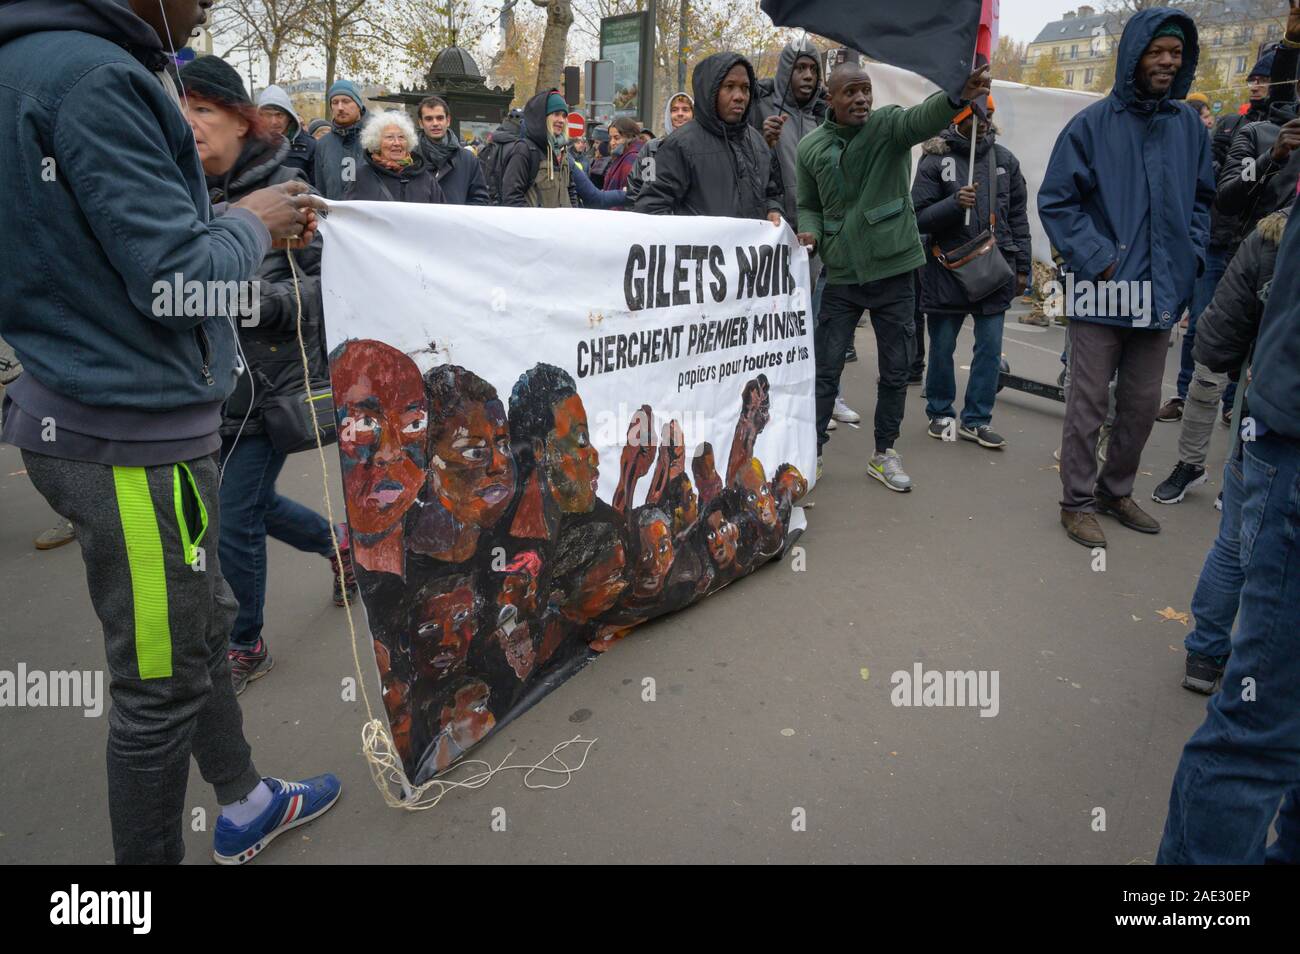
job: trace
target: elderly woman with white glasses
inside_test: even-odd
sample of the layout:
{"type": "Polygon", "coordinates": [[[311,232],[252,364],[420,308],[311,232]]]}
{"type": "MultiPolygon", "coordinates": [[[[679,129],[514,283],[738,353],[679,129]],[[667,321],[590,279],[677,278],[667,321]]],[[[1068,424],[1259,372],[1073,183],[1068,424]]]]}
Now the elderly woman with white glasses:
{"type": "Polygon", "coordinates": [[[432,170],[417,148],[418,141],[413,121],[403,112],[393,110],[375,114],[367,118],[360,136],[365,158],[355,171],[355,179],[347,184],[344,199],[359,200],[441,203],[445,200],[432,170]]]}

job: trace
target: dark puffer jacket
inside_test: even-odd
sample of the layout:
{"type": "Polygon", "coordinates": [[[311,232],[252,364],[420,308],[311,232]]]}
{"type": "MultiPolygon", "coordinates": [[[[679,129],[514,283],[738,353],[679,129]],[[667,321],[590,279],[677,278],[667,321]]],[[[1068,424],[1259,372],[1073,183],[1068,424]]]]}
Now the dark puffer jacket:
{"type": "Polygon", "coordinates": [[[1242,243],[1217,287],[1213,300],[1198,319],[1194,347],[1194,360],[1217,373],[1229,372],[1235,377],[1258,337],[1261,320],[1270,292],[1281,242],[1292,210],[1288,209],[1268,215],[1242,243]]]}
{"type": "Polygon", "coordinates": [[[725,125],[716,112],[717,96],[727,72],[739,64],[748,72],[751,91],[757,88],[753,68],[747,59],[736,53],[716,53],[697,64],[693,72],[694,118],[667,136],[657,151],[654,181],[647,181],[636,200],[635,211],[644,213],[718,216],[763,219],[770,211],[784,212],[784,193],[778,159],[749,120],[756,103],[752,97],[739,124],[725,125]]]}
{"type": "Polygon", "coordinates": [[[1294,151],[1284,163],[1278,163],[1271,155],[1282,125],[1298,115],[1296,102],[1274,103],[1266,121],[1247,124],[1240,128],[1234,138],[1220,176],[1216,207],[1225,214],[1238,217],[1237,241],[1250,234],[1262,219],[1289,204],[1294,199],[1300,174],[1300,150],[1294,151]]]}
{"type": "MultiPolygon", "coordinates": [[[[234,391],[224,406],[221,433],[228,437],[238,432],[248,412],[244,433],[259,433],[263,429],[261,410],[268,396],[303,390],[303,378],[297,334],[298,313],[291,265],[287,251],[272,248],[254,275],[258,292],[257,324],[245,325],[246,319],[237,322],[239,339],[248,369],[237,378],[234,391]]],[[[214,210],[239,200],[255,190],[298,179],[306,181],[306,172],[288,164],[292,146],[281,137],[276,143],[250,138],[232,169],[226,175],[205,177],[214,210]]],[[[313,381],[323,386],[327,379],[320,272],[323,239],[319,238],[308,247],[294,251],[302,310],[303,337],[313,381]]]]}
{"type": "Polygon", "coordinates": [[[1016,157],[1008,148],[996,143],[996,134],[976,141],[976,204],[967,226],[965,212],[956,202],[957,191],[968,182],[970,142],[952,128],[925,143],[911,194],[920,232],[929,236],[921,282],[921,308],[926,311],[982,315],[1001,314],[1008,309],[1016,291],[1016,277],[981,302],[970,302],[954,275],[934,258],[932,248],[934,244],[947,253],[977,236],[988,227],[990,216],[990,191],[988,181],[989,150],[993,148],[996,177],[996,235],[999,248],[1016,276],[1030,276],[1032,265],[1030,226],[1027,215],[1027,188],[1016,157]]]}
{"type": "Polygon", "coordinates": [[[370,154],[366,152],[364,161],[359,164],[355,181],[348,184],[343,198],[351,200],[388,201],[440,204],[444,201],[442,190],[429,165],[418,150],[411,154],[411,163],[400,171],[391,170],[378,164],[370,154]]]}

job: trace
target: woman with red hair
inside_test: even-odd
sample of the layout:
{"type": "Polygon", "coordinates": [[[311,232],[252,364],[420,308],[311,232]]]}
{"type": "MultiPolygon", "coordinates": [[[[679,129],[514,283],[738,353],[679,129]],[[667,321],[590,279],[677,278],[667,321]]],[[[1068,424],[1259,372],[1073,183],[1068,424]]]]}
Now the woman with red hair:
{"type": "MultiPolygon", "coordinates": [[[[327,388],[320,282],[321,242],[294,251],[293,264],[284,250],[271,249],[247,290],[240,289],[238,308],[226,310],[237,332],[244,369],[223,410],[221,464],[219,562],[240,606],[230,637],[230,666],[236,694],[273,667],[262,631],[267,576],[266,539],[268,534],[298,549],[330,558],[334,574],[335,604],[343,606],[344,590],[353,597],[355,587],[349,549],[344,548],[342,565],[335,559],[328,521],[307,507],[276,494],[275,482],[290,450],[280,429],[274,427],[274,399],[288,395],[305,397],[298,333],[300,298],[302,333],[314,381],[327,388]],[[295,293],[293,265],[298,279],[295,293]]],[[[236,70],[217,56],[203,56],[187,64],[179,71],[185,106],[214,207],[236,203],[253,190],[304,177],[303,171],[285,164],[291,147],[281,134],[271,132],[250,99],[236,70]]]]}

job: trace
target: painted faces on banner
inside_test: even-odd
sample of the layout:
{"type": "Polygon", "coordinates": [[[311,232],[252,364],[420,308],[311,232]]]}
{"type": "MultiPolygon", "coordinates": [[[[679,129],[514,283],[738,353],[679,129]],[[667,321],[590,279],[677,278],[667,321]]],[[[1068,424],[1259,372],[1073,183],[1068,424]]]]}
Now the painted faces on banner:
{"type": "Polygon", "coordinates": [[[489,687],[483,681],[471,680],[456,688],[447,705],[443,706],[439,713],[441,727],[430,752],[426,754],[420,775],[430,774],[446,770],[466,751],[486,736],[495,725],[496,720],[489,707],[491,695],[489,687]]]}
{"type": "Polygon", "coordinates": [[[674,536],[679,536],[686,532],[699,521],[699,499],[691,479],[683,473],[670,480],[663,499],[663,504],[671,516],[674,536]]]}
{"type": "Polygon", "coordinates": [[[410,359],[381,342],[351,341],[335,352],[333,364],[345,485],[362,586],[395,747],[417,783],[445,769],[504,720],[538,697],[531,689],[578,667],[594,652],[603,652],[644,621],[677,609],[729,583],[781,551],[792,505],[808,488],[798,470],[782,464],[771,484],[753,446],[772,417],[768,383],[762,374],[746,382],[732,406],[737,414],[726,485],[717,473],[712,445],[702,442],[693,461],[686,461],[685,435],[678,420],[658,421],[646,404],[630,414],[614,505],[597,498],[599,459],[589,433],[587,411],[568,372],[540,363],[518,377],[507,408],[492,384],[462,367],[441,365],[420,376],[410,359]],[[642,501],[636,487],[655,467],[642,501]]]}
{"type": "Polygon", "coordinates": [[[570,375],[558,367],[539,363],[521,376],[511,392],[509,417],[512,442],[523,464],[525,485],[511,530],[513,536],[525,538],[553,538],[561,514],[586,514],[595,507],[599,473],[599,455],[592,443],[585,408],[570,375]]]}
{"type": "Polygon", "coordinates": [[[411,550],[451,562],[463,562],[473,555],[484,532],[492,529],[507,511],[516,491],[516,464],[511,446],[505,408],[493,387],[474,373],[455,366],[438,366],[425,376],[429,413],[428,486],[420,516],[412,533],[411,550]]]}
{"type": "Polygon", "coordinates": [[[554,408],[554,426],[548,435],[545,447],[545,469],[554,500],[564,513],[584,513],[590,511],[595,503],[599,472],[598,453],[591,442],[586,412],[580,397],[575,395],[565,399],[554,408]]]}
{"type": "Polygon", "coordinates": [[[331,356],[331,373],[338,424],[338,438],[348,516],[352,533],[353,559],[367,570],[402,575],[404,567],[402,520],[423,487],[426,456],[427,407],[423,382],[417,367],[408,356],[386,344],[371,340],[352,340],[341,345],[331,356]]]}
{"type": "Polygon", "coordinates": [[[468,575],[453,575],[433,579],[419,589],[412,602],[412,613],[409,624],[411,637],[410,650],[417,678],[442,680],[462,671],[478,625],[481,605],[474,579],[468,575]]]}
{"type": "Polygon", "coordinates": [[[645,508],[639,511],[636,522],[636,557],[634,565],[634,580],[631,592],[634,598],[640,601],[652,600],[662,592],[674,559],[673,533],[670,519],[659,509],[645,508]]]}
{"type": "Polygon", "coordinates": [[[763,466],[757,458],[753,458],[741,469],[736,481],[736,489],[742,494],[747,518],[752,524],[756,545],[761,556],[770,557],[779,552],[783,543],[784,529],[778,515],[777,502],[766,479],[763,466]]]}
{"type": "Polygon", "coordinates": [[[613,607],[628,584],[627,549],[617,516],[612,510],[589,515],[566,524],[559,537],[553,571],[551,604],[571,623],[582,624],[590,622],[613,607]]]}

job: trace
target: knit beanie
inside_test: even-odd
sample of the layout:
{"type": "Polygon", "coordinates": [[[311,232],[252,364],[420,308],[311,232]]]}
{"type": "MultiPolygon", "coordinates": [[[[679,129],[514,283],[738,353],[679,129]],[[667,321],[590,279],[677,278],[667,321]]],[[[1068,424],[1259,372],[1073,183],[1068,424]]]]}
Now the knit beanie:
{"type": "Polygon", "coordinates": [[[1275,56],[1275,50],[1270,49],[1261,56],[1249,73],[1247,78],[1262,77],[1267,79],[1271,77],[1272,69],[1275,56]]]}
{"type": "Polygon", "coordinates": [[[1185,44],[1186,38],[1183,29],[1175,21],[1171,20],[1165,22],[1155,33],[1152,38],[1153,41],[1164,37],[1175,37],[1185,44]]]}
{"type": "Polygon", "coordinates": [[[178,74],[185,92],[221,105],[234,106],[253,105],[239,73],[220,57],[210,55],[198,57],[181,67],[178,74]]]}
{"type": "Polygon", "coordinates": [[[568,106],[564,98],[558,91],[552,90],[549,94],[546,101],[546,114],[549,115],[558,112],[568,113],[568,106]]]}
{"type": "Polygon", "coordinates": [[[360,92],[354,83],[345,79],[338,79],[330,86],[326,98],[326,105],[337,95],[344,95],[354,100],[364,115],[366,111],[365,105],[360,92]]]}

